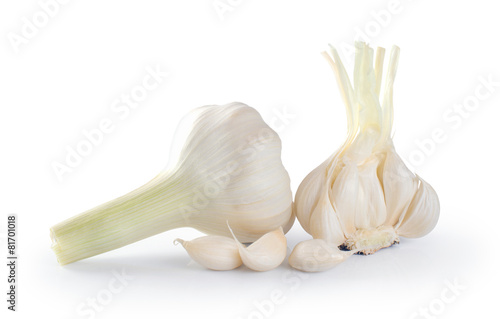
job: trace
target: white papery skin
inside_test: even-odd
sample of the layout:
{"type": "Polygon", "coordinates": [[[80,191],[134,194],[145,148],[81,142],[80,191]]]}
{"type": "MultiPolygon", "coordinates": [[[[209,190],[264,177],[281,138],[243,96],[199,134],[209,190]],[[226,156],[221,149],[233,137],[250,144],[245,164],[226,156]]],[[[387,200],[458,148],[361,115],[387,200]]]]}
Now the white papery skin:
{"type": "Polygon", "coordinates": [[[304,229],[316,239],[323,239],[330,245],[338,246],[364,254],[370,254],[382,248],[399,242],[399,236],[410,237],[421,237],[430,232],[435,226],[439,217],[439,201],[436,193],[430,185],[410,171],[395,151],[391,136],[393,116],[393,86],[399,55],[399,47],[393,47],[385,77],[385,83],[382,97],[378,96],[381,88],[383,62],[385,50],[378,47],[374,63],[373,50],[364,43],[356,42],[356,48],[354,76],[352,85],[335,49],[331,49],[331,56],[323,53],[334,70],[347,111],[348,123],[348,138],[341,148],[307,176],[300,185],[297,191],[294,204],[297,217],[304,229]]]}
{"type": "Polygon", "coordinates": [[[245,243],[252,242],[269,232],[281,227],[286,232],[291,228],[294,218],[292,211],[292,196],[289,177],[281,161],[281,142],[278,136],[263,120],[256,110],[242,103],[232,103],[222,106],[204,106],[193,111],[194,121],[188,125],[189,133],[174,165],[143,186],[123,196],[96,207],[51,227],[52,246],[60,264],[66,264],[118,248],[173,228],[192,227],[211,235],[231,236],[227,226],[229,221],[236,236],[245,243]]]}

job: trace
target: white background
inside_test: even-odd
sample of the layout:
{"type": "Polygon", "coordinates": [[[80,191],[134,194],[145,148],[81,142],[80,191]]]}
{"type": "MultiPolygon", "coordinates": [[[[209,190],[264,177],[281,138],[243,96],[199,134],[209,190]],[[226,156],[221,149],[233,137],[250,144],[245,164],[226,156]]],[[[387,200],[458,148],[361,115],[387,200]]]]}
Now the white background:
{"type": "MultiPolygon", "coordinates": [[[[18,313],[6,311],[7,268],[2,266],[0,310],[11,318],[31,318],[42,315],[54,318],[90,318],[88,299],[108,297],[108,285],[118,271],[133,277],[95,313],[95,318],[134,318],[138,316],[181,318],[426,318],[418,312],[426,309],[436,318],[491,317],[498,313],[499,262],[498,258],[499,196],[499,83],[489,92],[480,79],[500,81],[499,13],[492,1],[414,1],[281,1],[221,0],[233,6],[220,17],[212,0],[196,1],[68,1],[30,38],[16,47],[11,41],[34,16],[44,20],[38,1],[2,1],[0,8],[0,108],[1,155],[0,159],[2,256],[6,257],[5,236],[7,214],[18,215],[18,313]],[[401,55],[395,87],[395,146],[403,158],[438,191],[441,202],[441,218],[435,230],[424,238],[409,240],[371,256],[354,256],[336,268],[323,273],[304,275],[292,271],[286,262],[271,272],[255,273],[243,267],[229,272],[212,272],[192,263],[182,247],[172,245],[174,237],[195,238],[201,234],[191,229],[174,230],[112,252],[63,267],[59,266],[50,248],[49,229],[51,225],[140,186],[156,175],[167,163],[176,125],[187,111],[198,106],[240,101],[255,107],[280,134],[283,144],[282,158],[295,191],[304,176],[340,146],[346,134],[345,114],[332,71],[319,53],[330,43],[340,47],[351,44],[355,37],[362,37],[357,30],[362,30],[374,46],[400,45],[401,55]],[[52,168],[54,162],[64,163],[68,147],[74,147],[85,138],[81,130],[94,129],[104,117],[112,120],[116,128],[60,181],[52,168]],[[147,68],[158,66],[170,75],[122,120],[111,108],[112,102],[141,83],[147,68]],[[417,143],[431,138],[435,129],[445,136],[422,152],[417,143]],[[458,115],[453,106],[478,101],[477,109],[458,115]],[[280,304],[270,306],[270,294],[281,294],[280,304]],[[285,122],[276,117],[276,113],[286,111],[292,115],[285,122]],[[460,286],[456,293],[447,289],[450,282],[460,286]],[[477,88],[484,96],[477,100],[477,88]]],[[[289,248],[310,237],[297,223],[287,235],[289,248]]],[[[352,69],[351,56],[342,51],[349,73],[352,69]]]]}

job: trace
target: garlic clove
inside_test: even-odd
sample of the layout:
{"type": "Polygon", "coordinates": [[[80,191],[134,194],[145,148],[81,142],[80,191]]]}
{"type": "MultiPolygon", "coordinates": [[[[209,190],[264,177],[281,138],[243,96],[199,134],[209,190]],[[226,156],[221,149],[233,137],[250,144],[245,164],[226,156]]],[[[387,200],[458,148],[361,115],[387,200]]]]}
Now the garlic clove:
{"type": "Polygon", "coordinates": [[[185,249],[193,260],[205,267],[212,270],[231,270],[241,266],[242,262],[239,253],[238,247],[234,240],[228,237],[211,235],[213,236],[205,236],[197,238],[191,241],[187,241],[180,239],[175,239],[174,244],[180,243],[185,249]]]}
{"type": "Polygon", "coordinates": [[[391,146],[392,150],[388,152],[385,160],[383,172],[383,184],[387,209],[387,218],[384,224],[388,226],[394,226],[398,221],[403,212],[407,209],[417,190],[418,186],[418,180],[415,176],[406,166],[402,160],[394,150],[393,146],[391,146]]]}
{"type": "Polygon", "coordinates": [[[240,243],[234,234],[231,228],[229,227],[230,232],[233,234],[234,240],[238,248],[243,264],[254,271],[266,271],[271,270],[277,267],[282,263],[286,256],[287,246],[286,238],[281,227],[264,235],[256,241],[247,247],[240,243]]]}
{"type": "Polygon", "coordinates": [[[436,225],[439,218],[440,204],[437,194],[430,184],[429,184],[417,175],[417,178],[420,182],[418,189],[405,214],[401,216],[399,224],[395,227],[398,234],[405,237],[415,238],[424,236],[430,232],[436,225]]]}
{"type": "Polygon", "coordinates": [[[367,160],[363,165],[359,166],[349,161],[345,165],[336,179],[332,189],[332,194],[335,210],[338,215],[341,222],[344,227],[345,235],[354,234],[357,229],[364,229],[376,227],[384,222],[387,216],[383,189],[377,176],[377,168],[379,160],[376,156],[367,160]]]}
{"type": "Polygon", "coordinates": [[[355,222],[355,218],[357,195],[359,188],[358,170],[356,165],[346,165],[340,172],[335,181],[332,188],[332,196],[334,208],[343,227],[346,235],[356,232],[355,222]]]}
{"type": "Polygon", "coordinates": [[[288,259],[290,266],[296,269],[307,272],[318,272],[327,270],[335,266],[344,261],[354,253],[354,251],[341,251],[335,245],[329,244],[325,241],[321,239],[313,239],[301,242],[296,245],[288,259]]]}
{"type": "Polygon", "coordinates": [[[377,176],[377,167],[380,160],[376,155],[366,162],[358,169],[359,173],[359,186],[356,209],[355,224],[357,229],[364,229],[373,228],[383,224],[387,217],[384,193],[381,184],[377,176]]]}
{"type": "Polygon", "coordinates": [[[337,246],[343,243],[345,240],[344,234],[339,220],[328,197],[330,195],[323,191],[320,199],[317,205],[311,215],[310,224],[310,234],[315,238],[320,238],[337,246]]]}
{"type": "Polygon", "coordinates": [[[328,160],[322,164],[307,175],[298,188],[294,204],[294,209],[296,216],[304,230],[311,234],[310,223],[312,219],[310,212],[314,211],[320,200],[320,191],[325,188],[326,180],[326,176],[325,172],[328,164],[328,160]]]}

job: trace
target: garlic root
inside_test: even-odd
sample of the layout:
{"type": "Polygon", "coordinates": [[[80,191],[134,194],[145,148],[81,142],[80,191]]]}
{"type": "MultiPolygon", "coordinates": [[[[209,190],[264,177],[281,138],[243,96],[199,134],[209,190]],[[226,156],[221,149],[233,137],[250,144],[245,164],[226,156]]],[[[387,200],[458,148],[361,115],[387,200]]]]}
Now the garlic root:
{"type": "Polygon", "coordinates": [[[395,232],[393,227],[381,226],[374,229],[360,229],[350,236],[347,239],[339,248],[344,250],[357,251],[358,254],[369,255],[383,248],[389,247],[400,242],[399,237],[395,232]]]}

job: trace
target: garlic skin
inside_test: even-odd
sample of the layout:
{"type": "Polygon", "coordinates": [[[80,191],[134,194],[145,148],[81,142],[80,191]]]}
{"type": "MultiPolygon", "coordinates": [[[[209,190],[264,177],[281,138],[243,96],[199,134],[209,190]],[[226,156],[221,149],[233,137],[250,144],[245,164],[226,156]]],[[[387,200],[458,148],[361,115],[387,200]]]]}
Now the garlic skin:
{"type": "MultiPolygon", "coordinates": [[[[286,256],[287,248],[287,242],[282,227],[266,234],[250,245],[251,246],[246,247],[240,243],[233,233],[234,240],[238,248],[243,264],[254,271],[268,271],[277,267],[282,263],[286,256]]],[[[231,227],[229,228],[231,232],[232,233],[231,227]]]]}
{"type": "Polygon", "coordinates": [[[391,137],[393,117],[393,86],[399,55],[399,48],[394,46],[391,52],[382,98],[379,98],[382,80],[382,69],[385,50],[377,47],[375,59],[373,50],[364,43],[356,42],[356,48],[354,74],[352,86],[336,50],[331,47],[331,56],[324,52],[323,54],[335,72],[342,96],[347,109],[348,127],[348,136],[343,146],[308,175],[302,182],[297,191],[294,204],[297,218],[304,229],[316,239],[323,239],[330,245],[338,246],[364,254],[371,254],[380,249],[399,242],[399,236],[408,237],[421,237],[430,232],[435,226],[439,217],[439,200],[433,188],[421,178],[410,171],[396,152],[391,137]]]}
{"type": "Polygon", "coordinates": [[[285,232],[290,229],[295,218],[292,212],[292,195],[289,176],[281,161],[281,141],[277,133],[270,128],[255,109],[239,102],[224,105],[213,105],[197,108],[186,118],[190,120],[181,122],[180,127],[186,129],[186,133],[175,154],[176,140],[171,155],[171,165],[146,184],[129,193],[93,208],[57,224],[49,230],[53,243],[52,247],[61,266],[115,249],[175,228],[191,227],[210,235],[231,236],[225,221],[230,222],[236,236],[244,242],[253,242],[265,234],[282,226],[285,232]]]}
{"type": "Polygon", "coordinates": [[[319,272],[327,270],[341,263],[354,253],[353,251],[342,251],[335,246],[336,245],[328,244],[324,239],[314,239],[301,242],[296,245],[288,259],[290,266],[298,270],[309,272],[319,272]]]}
{"type": "Polygon", "coordinates": [[[179,238],[174,240],[174,244],[180,243],[185,249],[193,260],[205,267],[212,270],[217,270],[221,271],[234,269],[242,265],[242,261],[239,254],[238,247],[234,240],[228,237],[220,236],[203,236],[190,241],[185,241],[179,238]]]}
{"type": "Polygon", "coordinates": [[[286,233],[293,224],[295,217],[292,213],[292,196],[289,176],[281,161],[281,141],[277,133],[269,127],[255,109],[239,102],[235,102],[222,106],[205,106],[195,110],[190,132],[176,162],[172,175],[181,175],[186,182],[184,186],[195,190],[192,198],[179,209],[188,226],[210,235],[231,236],[227,226],[228,221],[234,233],[244,242],[253,242],[265,234],[281,226],[286,233]],[[202,181],[192,180],[191,176],[202,181]]]}

